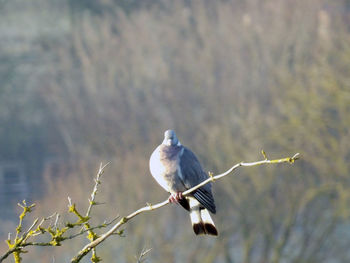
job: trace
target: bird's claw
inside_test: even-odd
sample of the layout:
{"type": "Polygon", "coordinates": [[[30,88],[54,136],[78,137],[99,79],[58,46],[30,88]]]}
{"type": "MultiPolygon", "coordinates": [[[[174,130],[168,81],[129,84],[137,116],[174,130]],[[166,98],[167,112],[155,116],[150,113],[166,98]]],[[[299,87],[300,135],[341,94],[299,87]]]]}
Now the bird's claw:
{"type": "Polygon", "coordinates": [[[183,192],[179,192],[175,193],[172,193],[169,197],[169,199],[168,199],[170,203],[179,203],[179,199],[180,200],[183,198],[182,193],[183,192]]]}

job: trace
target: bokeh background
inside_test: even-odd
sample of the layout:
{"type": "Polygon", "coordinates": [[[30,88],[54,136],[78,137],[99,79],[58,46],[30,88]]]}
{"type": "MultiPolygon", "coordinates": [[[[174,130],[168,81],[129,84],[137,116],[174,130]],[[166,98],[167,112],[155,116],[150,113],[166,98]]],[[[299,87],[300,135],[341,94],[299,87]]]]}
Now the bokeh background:
{"type": "MultiPolygon", "coordinates": [[[[266,166],[255,168],[245,168],[213,185],[218,211],[214,218],[220,233],[218,238],[194,236],[187,213],[179,207],[170,206],[136,218],[126,226],[125,237],[113,236],[96,251],[107,262],[134,262],[143,248],[153,248],[147,256],[147,262],[212,262],[277,263],[350,262],[350,176],[350,0],[176,0],[100,0],[0,0],[0,235],[5,241],[8,232],[15,232],[18,209],[15,204],[23,199],[38,203],[33,216],[47,216],[57,211],[65,218],[69,195],[81,210],[86,208],[100,162],[111,162],[105,172],[97,200],[106,204],[92,211],[97,224],[118,214],[125,215],[149,202],[154,203],[168,197],[150,176],[147,163],[151,152],[161,142],[164,130],[174,128],[182,143],[195,151],[206,170],[218,173],[243,160],[254,161],[263,158],[259,150],[264,149],[270,158],[286,157],[300,151],[302,159],[293,165],[266,166]]],[[[24,262],[57,262],[67,262],[87,241],[83,239],[64,242],[62,247],[32,249],[24,256],[24,262]]],[[[5,243],[1,242],[0,251],[5,251],[5,243]]]]}

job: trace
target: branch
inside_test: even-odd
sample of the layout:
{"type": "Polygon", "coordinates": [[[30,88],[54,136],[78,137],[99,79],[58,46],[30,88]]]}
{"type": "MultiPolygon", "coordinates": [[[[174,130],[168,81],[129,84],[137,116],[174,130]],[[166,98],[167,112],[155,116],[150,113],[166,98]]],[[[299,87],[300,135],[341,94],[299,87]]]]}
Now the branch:
{"type": "Polygon", "coordinates": [[[98,185],[102,183],[101,182],[100,179],[104,172],[104,170],[109,164],[109,162],[104,165],[100,164],[100,167],[95,180],[95,184],[93,190],[91,194],[91,199],[89,199],[89,206],[88,208],[85,216],[88,217],[90,216],[91,209],[93,205],[97,205],[98,204],[95,200],[98,189],[98,185]]]}
{"type": "MultiPolygon", "coordinates": [[[[71,263],[75,263],[78,262],[87,254],[94,248],[114,233],[124,224],[136,216],[144,212],[158,209],[170,203],[168,199],[160,203],[154,205],[148,204],[144,207],[137,210],[125,217],[121,218],[119,222],[114,225],[111,229],[101,236],[88,244],[82,249],[78,253],[73,259],[72,257],[71,263]]],[[[280,159],[268,160],[266,155],[264,151],[261,151],[265,159],[260,161],[254,162],[241,162],[235,165],[225,172],[221,174],[215,176],[211,173],[209,173],[209,178],[197,185],[183,192],[182,195],[186,196],[206,184],[210,182],[214,182],[216,180],[228,175],[238,168],[242,166],[247,167],[256,166],[264,164],[292,163],[299,158],[299,153],[297,153],[292,157],[288,157],[280,159]]]]}
{"type": "MultiPolygon", "coordinates": [[[[90,215],[92,207],[99,204],[95,200],[98,189],[98,185],[102,183],[101,182],[100,179],[104,172],[105,167],[109,165],[109,162],[104,165],[100,164],[100,167],[95,180],[95,184],[93,190],[91,194],[91,199],[89,199],[89,206],[86,213],[85,217],[90,219],[90,215]]],[[[96,252],[96,248],[93,248],[92,256],[91,261],[93,262],[97,262],[101,261],[99,257],[97,256],[96,252]]],[[[89,233],[88,238],[90,241],[94,241],[98,236],[96,233],[91,230],[89,230],[88,233],[89,233]]],[[[90,228],[90,225],[87,221],[84,225],[85,230],[90,228]]]]}
{"type": "MultiPolygon", "coordinates": [[[[31,212],[35,206],[35,204],[29,205],[23,200],[22,204],[18,204],[23,210],[19,217],[19,222],[16,228],[16,235],[13,241],[11,240],[11,236],[10,232],[6,241],[9,248],[7,252],[0,256],[0,262],[6,259],[9,255],[13,254],[16,263],[20,263],[21,259],[20,255],[26,252],[23,247],[32,246],[59,246],[63,241],[76,238],[87,232],[88,232],[88,238],[90,242],[99,237],[93,230],[103,228],[115,223],[117,217],[110,221],[93,227],[90,226],[90,216],[92,207],[100,204],[95,201],[98,190],[98,186],[101,182],[100,180],[105,168],[109,163],[103,165],[101,164],[95,180],[95,184],[89,200],[89,205],[85,216],[78,212],[76,206],[72,202],[70,197],[68,197],[69,207],[68,211],[76,215],[79,219],[75,222],[67,222],[64,227],[60,228],[58,227],[58,223],[60,215],[55,213],[48,217],[44,218],[39,222],[38,218],[33,221],[27,231],[23,232],[22,227],[22,223],[27,214],[31,212]],[[40,235],[44,235],[48,233],[51,237],[48,242],[29,242],[28,240],[33,237],[40,235]],[[66,236],[68,230],[81,226],[83,227],[80,232],[66,236]],[[44,222],[49,220],[51,220],[50,224],[46,227],[43,227],[44,222]]],[[[100,260],[97,256],[94,248],[91,260],[93,262],[99,262],[100,260]]]]}
{"type": "MultiPolygon", "coordinates": [[[[101,225],[96,226],[88,229],[83,229],[79,232],[71,235],[69,236],[63,237],[63,240],[61,241],[73,239],[84,234],[89,231],[106,227],[112,224],[118,217],[116,217],[114,218],[108,222],[106,222],[101,225]]],[[[20,244],[20,248],[23,248],[29,246],[54,246],[52,243],[48,242],[26,242],[20,244]]],[[[5,254],[0,257],[0,262],[1,262],[18,249],[18,247],[14,247],[14,248],[8,250],[5,254]]],[[[32,228],[34,224],[33,222],[33,225],[29,228],[32,228]]],[[[37,235],[38,234],[33,234],[33,236],[37,235]]]]}

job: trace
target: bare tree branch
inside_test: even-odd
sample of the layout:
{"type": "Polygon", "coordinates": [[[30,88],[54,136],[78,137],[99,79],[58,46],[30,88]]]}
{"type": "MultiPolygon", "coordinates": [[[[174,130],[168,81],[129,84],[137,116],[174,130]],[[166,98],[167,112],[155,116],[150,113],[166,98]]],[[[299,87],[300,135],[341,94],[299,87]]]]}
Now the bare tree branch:
{"type": "MultiPolygon", "coordinates": [[[[124,224],[136,216],[144,212],[158,209],[170,203],[168,199],[164,201],[154,205],[150,204],[137,210],[125,217],[121,218],[119,222],[114,225],[111,229],[101,236],[88,244],[82,249],[78,253],[70,262],[74,263],[78,262],[94,248],[106,239],[113,234],[124,224]]],[[[278,159],[272,160],[268,160],[265,152],[263,150],[262,153],[265,159],[260,161],[254,162],[241,162],[233,166],[225,172],[214,176],[212,173],[209,173],[209,178],[201,183],[192,188],[187,190],[182,193],[183,197],[188,195],[197,189],[210,182],[214,182],[216,180],[228,175],[238,168],[242,166],[247,167],[256,166],[264,164],[292,163],[299,158],[299,153],[296,153],[293,157],[289,157],[278,159]]]]}
{"type": "MultiPolygon", "coordinates": [[[[73,239],[87,232],[88,232],[87,238],[91,241],[95,240],[98,236],[94,231],[96,229],[104,228],[114,223],[119,216],[108,222],[92,227],[89,222],[91,210],[93,206],[100,204],[95,201],[98,190],[98,185],[100,184],[100,180],[105,168],[109,163],[103,165],[101,163],[95,180],[95,184],[89,200],[89,205],[85,217],[77,211],[75,204],[73,204],[71,199],[68,195],[68,206],[69,212],[74,213],[79,219],[75,222],[67,222],[64,227],[61,228],[57,225],[59,224],[60,214],[56,212],[50,216],[44,218],[39,222],[38,218],[33,221],[27,231],[23,232],[22,229],[22,223],[27,214],[31,212],[35,206],[35,204],[27,205],[25,200],[22,201],[22,204],[18,204],[23,210],[19,217],[19,222],[16,228],[16,235],[14,240],[11,240],[11,234],[10,232],[6,241],[9,248],[7,252],[0,256],[0,262],[6,259],[9,255],[13,254],[16,263],[20,263],[21,259],[20,254],[27,252],[22,249],[29,246],[58,246],[62,242],[66,240],[73,239]],[[28,242],[29,239],[36,236],[46,234],[51,234],[51,240],[46,242],[28,242]],[[82,225],[82,229],[77,233],[72,234],[68,236],[63,235],[69,230],[82,225]],[[43,227],[44,222],[49,220],[51,221],[47,227],[43,227]]],[[[94,247],[91,261],[96,262],[100,261],[96,254],[95,248],[94,247]]]]}
{"type": "Polygon", "coordinates": [[[96,177],[95,182],[95,184],[93,190],[91,194],[91,198],[89,200],[89,206],[88,208],[85,216],[88,217],[90,216],[91,209],[93,205],[97,205],[96,201],[95,200],[98,188],[98,186],[101,182],[100,179],[104,172],[104,170],[109,164],[109,162],[104,165],[100,164],[99,170],[96,177]]]}

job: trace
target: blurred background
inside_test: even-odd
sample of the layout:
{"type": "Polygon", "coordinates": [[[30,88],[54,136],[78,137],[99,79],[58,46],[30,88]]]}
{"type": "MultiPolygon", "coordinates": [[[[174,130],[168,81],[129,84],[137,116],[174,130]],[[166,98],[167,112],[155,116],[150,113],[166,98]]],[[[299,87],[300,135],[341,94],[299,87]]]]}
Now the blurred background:
{"type": "MultiPolygon", "coordinates": [[[[136,218],[126,226],[125,237],[112,237],[96,251],[107,262],[134,262],[143,248],[152,248],[145,262],[212,262],[277,263],[350,262],[350,73],[350,0],[312,0],[179,0],[175,1],[155,0],[66,0],[0,0],[0,237],[5,241],[8,232],[15,232],[19,210],[15,204],[23,199],[38,203],[33,217],[50,215],[56,211],[65,215],[69,195],[81,210],[86,208],[100,162],[111,162],[105,172],[97,200],[106,204],[92,211],[96,224],[119,214],[123,216],[150,202],[162,201],[168,196],[152,178],[148,168],[149,155],[162,140],[164,130],[174,128],[181,142],[195,152],[206,170],[218,173],[241,161],[255,161],[263,158],[259,151],[264,148],[269,158],[280,158],[300,152],[302,159],[293,165],[263,166],[255,168],[244,168],[214,184],[213,189],[218,213],[213,217],[220,234],[218,238],[197,237],[193,234],[187,211],[173,205],[136,218]]],[[[25,262],[67,262],[87,241],[83,239],[64,242],[62,247],[29,249],[30,253],[23,255],[25,262]]],[[[5,242],[1,242],[0,252],[5,251],[5,242]]]]}

